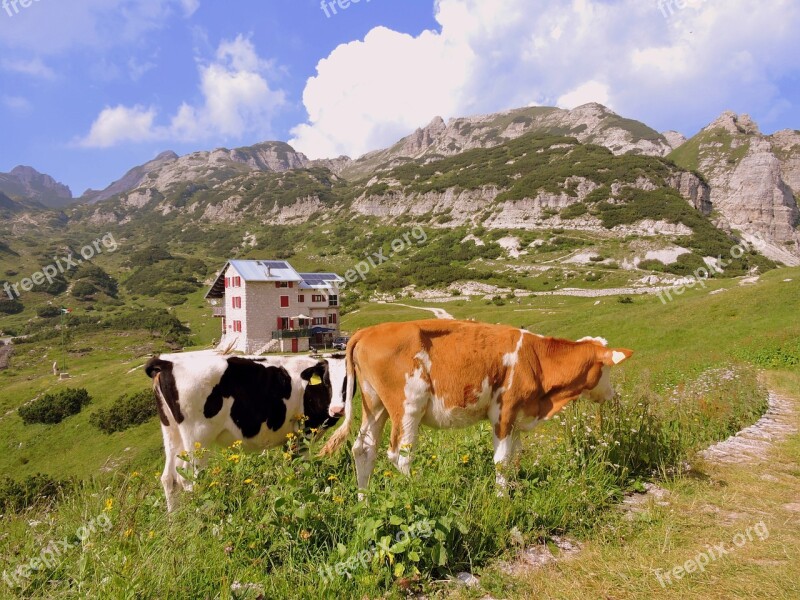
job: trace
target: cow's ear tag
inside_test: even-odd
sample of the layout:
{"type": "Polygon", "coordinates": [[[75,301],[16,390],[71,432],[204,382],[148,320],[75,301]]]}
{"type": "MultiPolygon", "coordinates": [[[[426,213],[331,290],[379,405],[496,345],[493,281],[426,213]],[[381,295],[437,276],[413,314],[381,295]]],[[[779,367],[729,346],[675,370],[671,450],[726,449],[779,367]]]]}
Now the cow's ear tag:
{"type": "Polygon", "coordinates": [[[319,385],[323,382],[320,376],[315,374],[314,376],[313,374],[309,381],[309,385],[319,385]]]}

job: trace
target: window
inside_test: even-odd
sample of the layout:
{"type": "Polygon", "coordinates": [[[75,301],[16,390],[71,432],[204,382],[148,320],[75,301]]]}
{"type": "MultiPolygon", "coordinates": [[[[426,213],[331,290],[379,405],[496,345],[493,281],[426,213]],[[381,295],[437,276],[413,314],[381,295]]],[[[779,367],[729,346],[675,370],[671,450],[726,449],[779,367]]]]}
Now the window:
{"type": "Polygon", "coordinates": [[[289,306],[289,296],[280,296],[280,307],[283,308],[288,308],[289,306]]]}
{"type": "Polygon", "coordinates": [[[280,330],[286,330],[290,328],[289,318],[283,317],[278,317],[277,320],[277,328],[280,330]]]}
{"type": "Polygon", "coordinates": [[[338,295],[330,295],[329,298],[329,306],[333,307],[334,306],[338,306],[338,295]]]}
{"type": "Polygon", "coordinates": [[[276,288],[291,288],[292,286],[290,282],[280,281],[281,282],[276,282],[276,288]]]}
{"type": "Polygon", "coordinates": [[[331,324],[336,324],[337,322],[337,314],[329,314],[328,319],[328,323],[331,324]]]}
{"type": "Polygon", "coordinates": [[[236,332],[242,332],[242,322],[238,320],[234,320],[236,321],[233,321],[233,331],[236,332]]]}
{"type": "Polygon", "coordinates": [[[237,309],[241,309],[242,307],[242,298],[240,297],[232,297],[232,308],[237,309]]]}
{"type": "Polygon", "coordinates": [[[301,303],[305,303],[305,297],[303,294],[299,294],[301,295],[298,295],[298,303],[303,304],[301,303]]]}
{"type": "Polygon", "coordinates": [[[312,294],[312,302],[324,302],[326,298],[322,295],[318,294],[314,294],[313,296],[312,294]]]}
{"type": "Polygon", "coordinates": [[[325,325],[326,318],[324,317],[314,317],[313,320],[313,325],[325,325]]]}
{"type": "Polygon", "coordinates": [[[234,279],[236,279],[236,287],[241,287],[242,285],[241,281],[241,277],[238,276],[234,279]]]}

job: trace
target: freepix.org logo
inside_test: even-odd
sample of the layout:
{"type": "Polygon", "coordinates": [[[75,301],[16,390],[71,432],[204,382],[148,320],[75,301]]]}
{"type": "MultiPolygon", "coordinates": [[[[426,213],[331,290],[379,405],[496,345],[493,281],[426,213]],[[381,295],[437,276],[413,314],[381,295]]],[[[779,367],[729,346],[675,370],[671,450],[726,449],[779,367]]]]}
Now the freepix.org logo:
{"type": "Polygon", "coordinates": [[[46,266],[29,277],[23,279],[17,283],[4,282],[2,288],[10,300],[18,299],[21,295],[20,289],[24,292],[31,292],[35,287],[53,283],[58,276],[78,267],[85,261],[90,261],[105,250],[107,254],[117,251],[118,245],[112,233],[107,233],[106,235],[81,248],[79,253],[82,258],[75,258],[73,253],[63,257],[54,257],[54,263],[46,266]]]}
{"type": "Polygon", "coordinates": [[[29,8],[34,2],[38,2],[41,0],[2,0],[2,7],[10,18],[18,14],[23,9],[29,8]]]}

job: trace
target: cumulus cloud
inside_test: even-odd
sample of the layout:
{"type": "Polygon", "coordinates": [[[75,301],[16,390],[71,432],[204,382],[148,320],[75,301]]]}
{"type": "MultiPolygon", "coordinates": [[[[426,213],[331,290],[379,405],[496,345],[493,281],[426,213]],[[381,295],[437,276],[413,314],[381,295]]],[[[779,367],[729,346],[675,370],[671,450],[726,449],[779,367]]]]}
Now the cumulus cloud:
{"type": "Polygon", "coordinates": [[[590,81],[581,85],[558,98],[556,105],[561,108],[572,109],[578,106],[592,102],[600,103],[610,108],[613,108],[610,98],[610,92],[609,88],[606,84],[596,81],[590,81]]]}
{"type": "Polygon", "coordinates": [[[141,106],[127,107],[120,105],[104,109],[92,125],[89,133],[80,144],[89,147],[107,148],[125,142],[138,142],[151,141],[160,137],[164,133],[153,127],[157,112],[153,107],[147,108],[141,106]]]}
{"type": "Polygon", "coordinates": [[[555,0],[533,4],[530,0],[436,0],[434,10],[439,29],[411,37],[379,26],[362,39],[339,46],[317,64],[317,73],[307,81],[303,97],[309,119],[292,130],[292,144],[313,157],[347,154],[354,156],[391,143],[437,115],[447,118],[537,104],[571,107],[589,101],[602,102],[617,111],[666,130],[680,123],[699,128],[727,108],[750,112],[765,119],[774,118],[776,110],[792,100],[782,96],[779,81],[797,75],[796,56],[800,47],[796,32],[800,22],[800,3],[783,0],[763,0],[756,11],[749,0],[690,0],[663,12],[657,3],[638,0],[555,0]]]}
{"type": "Polygon", "coordinates": [[[199,66],[200,86],[203,102],[197,106],[184,102],[164,124],[157,124],[159,114],[155,107],[131,106],[106,107],[92,124],[90,131],[79,143],[86,147],[109,147],[123,143],[151,141],[155,140],[193,142],[208,139],[237,139],[246,133],[266,136],[270,133],[272,116],[285,102],[284,91],[271,89],[266,77],[272,65],[259,57],[251,41],[239,35],[235,40],[224,41],[219,45],[213,61],[199,66]]]}

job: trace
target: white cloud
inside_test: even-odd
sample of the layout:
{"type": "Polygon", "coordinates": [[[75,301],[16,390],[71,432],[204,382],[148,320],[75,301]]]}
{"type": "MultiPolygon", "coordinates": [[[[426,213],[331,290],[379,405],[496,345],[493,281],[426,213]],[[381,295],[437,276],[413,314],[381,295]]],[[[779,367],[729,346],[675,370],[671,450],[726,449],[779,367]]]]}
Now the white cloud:
{"type": "Polygon", "coordinates": [[[89,133],[81,143],[82,146],[105,148],[125,142],[142,142],[156,139],[163,134],[153,127],[157,111],[153,108],[146,108],[141,106],[127,107],[121,105],[104,109],[93,124],[89,133]]]}
{"type": "Polygon", "coordinates": [[[579,86],[573,90],[559,97],[555,105],[561,108],[572,109],[578,106],[592,102],[603,104],[609,108],[613,108],[610,99],[610,92],[609,88],[606,84],[596,81],[589,81],[579,86]]]}
{"type": "Polygon", "coordinates": [[[362,40],[342,45],[318,62],[316,75],[308,80],[303,97],[309,119],[292,130],[294,146],[312,156],[355,155],[390,144],[438,114],[446,118],[534,104],[572,106],[591,100],[611,105],[617,111],[667,130],[679,123],[700,127],[728,107],[769,118],[775,107],[791,100],[780,93],[779,82],[798,77],[796,57],[800,51],[800,3],[787,0],[763,0],[755,10],[751,0],[695,0],[665,19],[656,2],[633,0],[554,0],[531,7],[531,0],[436,0],[435,9],[440,31],[426,31],[415,37],[378,27],[362,40]]]}
{"type": "Polygon", "coordinates": [[[107,147],[128,142],[140,142],[156,140],[190,142],[208,139],[236,139],[246,134],[266,136],[270,134],[272,116],[285,102],[284,91],[271,89],[266,77],[272,65],[259,57],[251,41],[239,35],[235,40],[221,42],[213,62],[200,66],[200,88],[203,98],[202,105],[183,103],[169,120],[169,124],[157,125],[158,111],[154,108],[117,106],[104,109],[94,122],[88,135],[79,142],[84,147],[107,147]]]}
{"type": "Polygon", "coordinates": [[[50,80],[55,79],[56,75],[54,71],[49,67],[38,57],[33,59],[24,59],[20,60],[4,59],[0,62],[0,69],[7,71],[27,75],[36,78],[50,80]]]}

